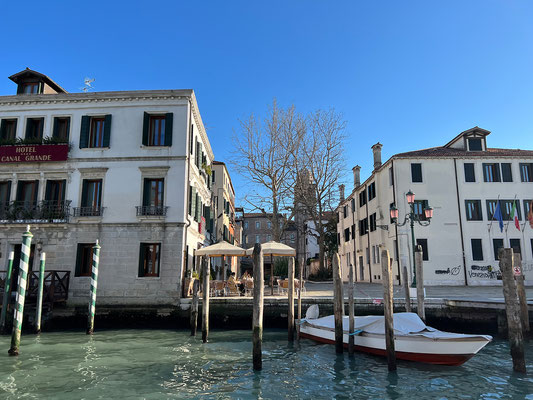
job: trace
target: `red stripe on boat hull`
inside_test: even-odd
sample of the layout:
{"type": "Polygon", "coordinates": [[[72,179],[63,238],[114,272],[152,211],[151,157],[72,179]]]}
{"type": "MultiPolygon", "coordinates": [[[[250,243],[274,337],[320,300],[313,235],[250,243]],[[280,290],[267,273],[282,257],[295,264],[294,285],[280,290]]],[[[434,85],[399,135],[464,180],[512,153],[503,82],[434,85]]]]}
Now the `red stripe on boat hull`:
{"type": "MultiPolygon", "coordinates": [[[[418,362],[441,365],[457,366],[461,365],[475,355],[473,354],[436,354],[414,353],[402,352],[396,351],[396,358],[399,359],[418,362]]],[[[379,349],[355,345],[355,349],[358,351],[381,356],[386,356],[386,350],[379,349]]],[[[330,344],[335,344],[335,341],[301,332],[301,337],[310,339],[318,342],[330,344]]],[[[344,342],[344,347],[347,348],[348,344],[344,342]]]]}

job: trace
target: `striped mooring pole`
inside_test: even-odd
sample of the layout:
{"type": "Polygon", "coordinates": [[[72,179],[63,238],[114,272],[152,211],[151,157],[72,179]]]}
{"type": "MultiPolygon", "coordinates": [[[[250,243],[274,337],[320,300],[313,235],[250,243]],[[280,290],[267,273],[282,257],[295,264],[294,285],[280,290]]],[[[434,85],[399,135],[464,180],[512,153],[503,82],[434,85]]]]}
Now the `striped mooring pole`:
{"type": "Polygon", "coordinates": [[[93,246],[93,261],[92,265],[91,288],[89,307],[88,320],[87,334],[93,334],[94,328],[95,307],[96,299],[96,295],[98,275],[98,271],[100,248],[101,248],[97,239],[95,246],[93,246]]]}
{"type": "Polygon", "coordinates": [[[27,228],[22,237],[21,255],[19,267],[18,283],[12,333],[11,347],[8,352],[10,356],[17,356],[19,353],[20,339],[22,326],[24,305],[27,285],[28,269],[28,264],[30,256],[31,242],[33,236],[30,231],[30,224],[27,228]]]}
{"type": "Polygon", "coordinates": [[[38,335],[41,331],[41,322],[42,310],[43,298],[44,282],[45,266],[46,254],[43,252],[40,257],[39,283],[37,298],[35,326],[35,330],[38,335]]]}
{"type": "Polygon", "coordinates": [[[5,281],[4,286],[4,293],[0,318],[0,334],[3,334],[5,331],[5,324],[7,312],[11,297],[11,286],[12,272],[14,257],[14,252],[11,250],[8,260],[7,264],[5,281]]]}

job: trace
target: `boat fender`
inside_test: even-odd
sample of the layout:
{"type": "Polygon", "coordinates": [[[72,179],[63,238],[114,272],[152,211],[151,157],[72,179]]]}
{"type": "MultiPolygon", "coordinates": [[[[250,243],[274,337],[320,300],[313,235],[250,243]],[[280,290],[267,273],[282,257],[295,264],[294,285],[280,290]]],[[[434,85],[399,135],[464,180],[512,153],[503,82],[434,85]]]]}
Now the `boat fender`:
{"type": "Polygon", "coordinates": [[[353,332],[354,333],[349,333],[349,336],[354,336],[358,335],[364,331],[360,329],[353,332]]]}
{"type": "Polygon", "coordinates": [[[319,316],[319,306],[315,304],[316,305],[311,305],[307,310],[305,319],[309,320],[312,319],[317,319],[319,316]]]}

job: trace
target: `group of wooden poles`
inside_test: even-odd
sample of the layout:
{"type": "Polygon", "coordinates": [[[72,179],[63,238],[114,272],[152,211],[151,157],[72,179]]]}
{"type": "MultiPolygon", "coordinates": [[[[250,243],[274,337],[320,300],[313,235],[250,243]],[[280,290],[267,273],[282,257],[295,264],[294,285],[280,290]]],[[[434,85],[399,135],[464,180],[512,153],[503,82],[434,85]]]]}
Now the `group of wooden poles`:
{"type": "MultiPolygon", "coordinates": [[[[28,269],[33,235],[30,231],[30,225],[27,225],[26,231],[22,234],[22,241],[17,284],[17,288],[14,311],[11,344],[8,354],[12,356],[19,356],[20,343],[24,313],[25,300],[29,281],[29,274],[28,269]]],[[[88,319],[87,334],[92,334],[94,329],[94,322],[97,284],[98,270],[100,247],[97,239],[95,246],[93,246],[93,257],[89,308],[88,319]]],[[[0,333],[3,334],[6,328],[6,320],[8,308],[11,298],[11,284],[13,271],[14,255],[13,251],[9,254],[7,265],[2,306],[0,317],[0,333]]],[[[39,282],[37,295],[35,321],[35,331],[38,335],[41,331],[41,326],[46,255],[43,251],[40,255],[39,282]]]]}

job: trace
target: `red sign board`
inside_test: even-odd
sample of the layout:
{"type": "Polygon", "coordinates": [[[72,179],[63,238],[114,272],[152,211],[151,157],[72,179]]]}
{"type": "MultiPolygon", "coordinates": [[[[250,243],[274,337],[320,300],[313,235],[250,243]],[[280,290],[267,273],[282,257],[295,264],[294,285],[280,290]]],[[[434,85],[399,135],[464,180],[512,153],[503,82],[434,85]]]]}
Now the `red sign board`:
{"type": "Polygon", "coordinates": [[[69,144],[44,144],[42,145],[24,145],[0,146],[0,164],[9,163],[47,162],[67,161],[68,155],[69,144]]]}

